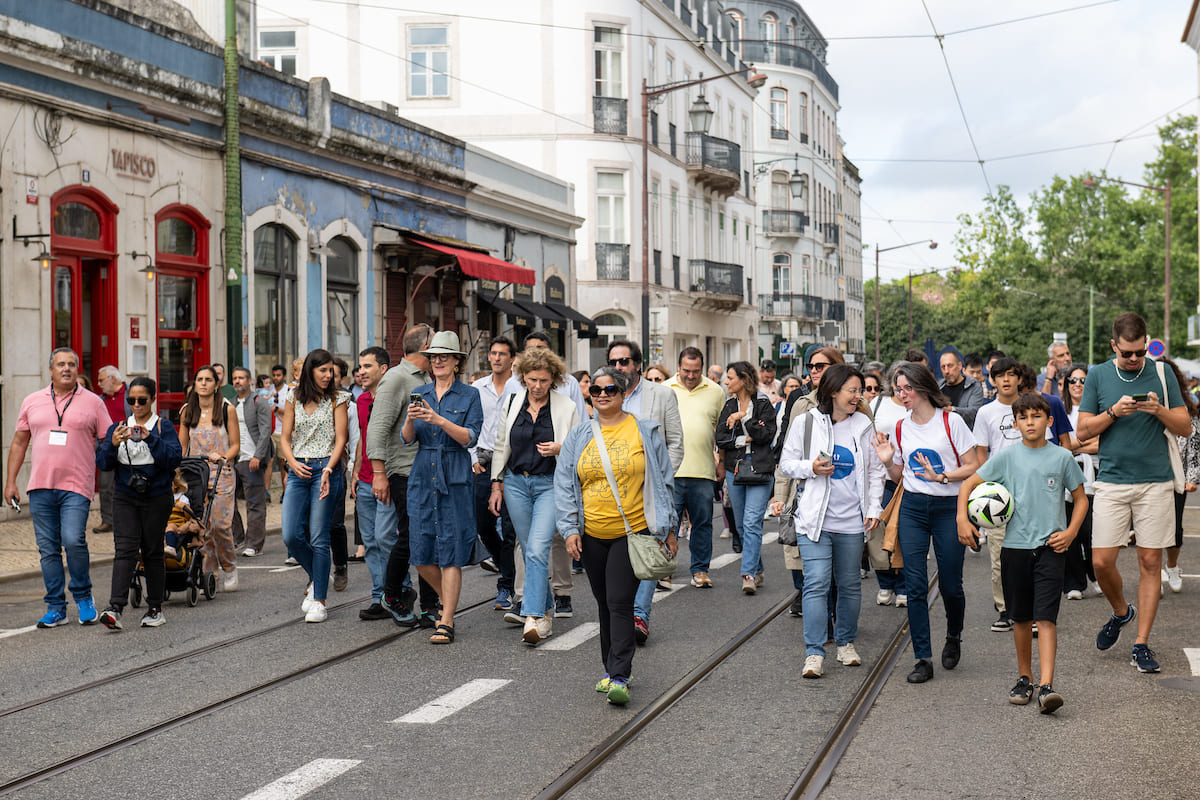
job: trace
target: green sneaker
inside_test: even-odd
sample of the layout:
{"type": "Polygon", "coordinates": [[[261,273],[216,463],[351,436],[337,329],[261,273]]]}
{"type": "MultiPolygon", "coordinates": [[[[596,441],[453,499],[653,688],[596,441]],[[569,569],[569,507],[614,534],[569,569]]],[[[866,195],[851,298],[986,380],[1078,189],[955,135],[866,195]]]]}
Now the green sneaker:
{"type": "Polygon", "coordinates": [[[628,703],[630,698],[628,683],[627,679],[617,678],[609,679],[609,688],[607,692],[607,701],[611,704],[620,705],[624,705],[628,703]]]}
{"type": "Polygon", "coordinates": [[[611,681],[610,676],[606,673],[602,679],[595,685],[595,692],[607,693],[611,686],[611,681]]]}

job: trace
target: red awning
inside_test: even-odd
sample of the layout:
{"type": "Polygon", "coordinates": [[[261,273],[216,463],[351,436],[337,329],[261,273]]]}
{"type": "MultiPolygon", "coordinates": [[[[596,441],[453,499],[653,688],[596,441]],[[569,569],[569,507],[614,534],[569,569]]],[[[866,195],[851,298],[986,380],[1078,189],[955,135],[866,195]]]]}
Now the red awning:
{"type": "Polygon", "coordinates": [[[536,281],[536,274],[534,270],[523,268],[485,254],[464,249],[410,238],[410,242],[456,257],[463,272],[471,277],[488,280],[532,286],[536,281]]]}

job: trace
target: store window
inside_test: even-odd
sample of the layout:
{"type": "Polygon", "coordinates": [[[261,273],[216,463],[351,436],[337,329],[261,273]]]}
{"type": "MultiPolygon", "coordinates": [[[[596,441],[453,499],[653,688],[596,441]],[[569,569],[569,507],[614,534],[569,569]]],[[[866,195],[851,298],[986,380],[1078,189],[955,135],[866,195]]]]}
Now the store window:
{"type": "Polygon", "coordinates": [[[327,244],[333,252],[326,260],[327,306],[328,329],[327,334],[327,347],[333,355],[342,357],[349,363],[356,363],[358,350],[358,271],[359,251],[350,240],[344,237],[336,237],[327,244]]]}
{"type": "Polygon", "coordinates": [[[210,355],[208,277],[209,272],[208,245],[210,223],[190,207],[176,205],[163,209],[156,217],[156,342],[160,409],[168,412],[181,407],[186,398],[185,389],[196,369],[208,363],[210,355]]]}
{"type": "Polygon", "coordinates": [[[278,363],[290,368],[290,362],[298,356],[297,239],[286,227],[272,222],[258,228],[254,233],[254,369],[255,373],[270,373],[272,366],[278,363]]]}

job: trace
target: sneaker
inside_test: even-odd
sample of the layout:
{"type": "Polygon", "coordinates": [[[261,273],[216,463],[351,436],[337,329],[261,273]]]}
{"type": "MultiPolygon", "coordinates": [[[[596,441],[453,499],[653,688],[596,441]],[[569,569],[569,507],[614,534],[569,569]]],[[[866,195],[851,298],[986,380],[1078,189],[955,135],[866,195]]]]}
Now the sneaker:
{"type": "Polygon", "coordinates": [[[611,678],[609,681],[609,687],[607,691],[607,702],[616,705],[624,705],[628,703],[630,699],[629,687],[627,679],[621,678],[611,678]]]}
{"type": "Polygon", "coordinates": [[[402,599],[384,595],[381,600],[380,604],[392,617],[397,626],[408,628],[416,627],[418,622],[409,605],[402,599]]]}
{"type": "Polygon", "coordinates": [[[837,660],[845,666],[857,666],[862,664],[861,659],[855,648],[853,643],[837,646],[837,660]]]}
{"type": "Polygon", "coordinates": [[[47,629],[63,625],[67,623],[67,618],[64,611],[54,609],[50,609],[44,615],[36,624],[37,628],[47,629]]]}
{"type": "Polygon", "coordinates": [[[1040,687],[1038,694],[1038,705],[1040,713],[1045,714],[1051,714],[1063,705],[1063,697],[1053,689],[1051,685],[1047,684],[1040,687]]]}
{"type": "Polygon", "coordinates": [[[894,591],[889,589],[880,589],[877,594],[876,599],[877,605],[886,606],[892,603],[896,596],[894,591]]]}
{"type": "Polygon", "coordinates": [[[743,547],[742,540],[740,536],[735,536],[731,545],[732,551],[739,554],[743,552],[743,547]]]}
{"type": "Polygon", "coordinates": [[[493,609],[500,611],[510,611],[514,609],[513,598],[513,593],[505,589],[499,589],[496,598],[493,609]]]}
{"type": "Polygon", "coordinates": [[[907,682],[913,684],[918,684],[926,682],[932,679],[934,673],[932,665],[928,659],[921,659],[916,662],[913,669],[906,678],[907,682]]]}
{"type": "Polygon", "coordinates": [[[996,632],[1010,632],[1013,627],[1013,623],[1006,613],[1001,612],[997,620],[991,624],[991,631],[996,632]]]}
{"type": "Polygon", "coordinates": [[[255,548],[247,547],[242,550],[240,554],[242,557],[251,558],[258,556],[259,552],[255,548]]]}
{"type": "Polygon", "coordinates": [[[499,573],[499,569],[495,562],[492,558],[486,558],[479,563],[480,568],[484,571],[492,573],[499,573]]]}
{"type": "Polygon", "coordinates": [[[699,572],[692,575],[691,586],[699,588],[710,588],[714,585],[709,577],[707,572],[699,572]]]}
{"type": "Polygon", "coordinates": [[[943,650],[941,654],[941,662],[944,669],[949,670],[953,670],[958,664],[961,658],[961,641],[960,637],[952,636],[947,636],[943,650]]]}
{"type": "Polygon", "coordinates": [[[1175,567],[1165,567],[1164,570],[1166,574],[1168,586],[1173,593],[1179,593],[1182,589],[1182,575],[1181,568],[1177,566],[1175,567]]]}
{"type": "Polygon", "coordinates": [[[305,623],[320,623],[326,621],[328,614],[324,602],[314,600],[310,608],[305,615],[305,623]]]}
{"type": "Polygon", "coordinates": [[[647,641],[649,633],[648,624],[642,617],[634,615],[634,619],[635,637],[637,644],[642,645],[647,641]]]}
{"type": "Polygon", "coordinates": [[[164,545],[164,557],[169,558],[175,560],[179,560],[178,551],[173,547],[169,545],[164,545]]]}
{"type": "Polygon", "coordinates": [[[306,588],[304,598],[301,604],[301,611],[307,613],[311,608],[313,603],[315,602],[313,596],[313,585],[310,581],[306,588]]]}
{"type": "Polygon", "coordinates": [[[521,640],[530,645],[535,645],[552,635],[552,617],[548,615],[538,618],[530,617],[526,619],[521,640]]]}
{"type": "Polygon", "coordinates": [[[385,620],[391,617],[390,612],[382,606],[381,602],[374,602],[366,608],[360,610],[358,615],[360,620],[369,621],[385,620]]]}
{"type": "Polygon", "coordinates": [[[1069,600],[1083,600],[1083,594],[1081,590],[1074,589],[1066,592],[1066,598],[1069,600]]]}
{"type": "Polygon", "coordinates": [[[608,673],[606,673],[595,686],[595,692],[607,693],[611,685],[611,679],[608,673]]]}
{"type": "Polygon", "coordinates": [[[290,556],[283,562],[287,566],[299,566],[299,561],[294,557],[290,556]]]}
{"type": "Polygon", "coordinates": [[[1145,644],[1134,644],[1132,648],[1131,665],[1136,667],[1140,673],[1157,673],[1161,670],[1152,650],[1145,644]]]}
{"type": "Polygon", "coordinates": [[[437,606],[429,608],[422,608],[421,612],[417,615],[417,620],[420,627],[432,629],[436,626],[440,618],[440,610],[437,606]]]}
{"type": "Polygon", "coordinates": [[[520,606],[515,600],[512,608],[505,612],[503,616],[504,622],[515,625],[523,625],[525,621],[525,617],[520,612],[520,606]]]}
{"type": "Polygon", "coordinates": [[[1104,595],[1104,592],[1098,582],[1092,582],[1090,585],[1090,592],[1092,596],[1099,597],[1104,595]]]}
{"type": "Polygon", "coordinates": [[[123,629],[121,621],[121,611],[114,606],[110,606],[99,614],[99,622],[109,629],[119,631],[123,629]]]}
{"type": "Polygon", "coordinates": [[[895,606],[898,608],[907,607],[907,603],[908,599],[906,594],[896,594],[895,599],[895,606]]]}
{"type": "Polygon", "coordinates": [[[77,601],[77,605],[79,620],[80,624],[86,626],[95,624],[98,618],[98,613],[95,606],[94,601],[90,596],[83,600],[77,601]]]}
{"type": "Polygon", "coordinates": [[[1034,621],[1031,626],[1031,634],[1033,638],[1038,638],[1038,626],[1036,621],[1034,621]]]}
{"type": "Polygon", "coordinates": [[[789,610],[790,616],[800,618],[803,616],[803,611],[802,596],[798,593],[789,610]]]}
{"type": "Polygon", "coordinates": [[[555,607],[553,616],[556,618],[571,618],[573,615],[573,609],[570,595],[562,595],[554,597],[555,603],[555,607]]]}
{"type": "Polygon", "coordinates": [[[348,565],[342,565],[334,567],[333,586],[334,591],[342,591],[346,589],[348,584],[348,565]]]}
{"type": "Polygon", "coordinates": [[[236,567],[224,573],[221,588],[222,592],[233,592],[237,590],[238,586],[238,577],[236,567]]]}
{"type": "Polygon", "coordinates": [[[161,609],[157,607],[150,607],[143,616],[140,623],[141,627],[159,627],[165,624],[165,617],[161,609]]]}
{"type": "Polygon", "coordinates": [[[823,673],[823,665],[824,657],[820,655],[808,655],[805,660],[802,672],[802,677],[811,679],[820,678],[823,673]]]}
{"type": "Polygon", "coordinates": [[[656,583],[656,591],[671,591],[672,587],[672,584],[670,576],[660,579],[656,583]]]}
{"type": "Polygon", "coordinates": [[[273,502],[271,498],[271,496],[270,492],[265,492],[264,497],[265,495],[265,501],[269,504],[273,502]]]}
{"type": "Polygon", "coordinates": [[[1133,621],[1136,616],[1136,610],[1131,604],[1127,604],[1127,611],[1124,617],[1119,617],[1114,613],[1097,634],[1096,643],[1097,648],[1102,651],[1109,649],[1116,644],[1120,636],[1123,626],[1133,621]]]}
{"type": "Polygon", "coordinates": [[[1029,677],[1022,675],[1009,693],[1008,702],[1015,705],[1026,705],[1031,701],[1034,691],[1034,687],[1029,677]]]}
{"type": "Polygon", "coordinates": [[[104,533],[113,531],[113,525],[110,523],[103,523],[99,525],[92,528],[92,533],[104,533]]]}
{"type": "Polygon", "coordinates": [[[751,595],[755,594],[757,590],[757,584],[753,575],[742,575],[742,590],[744,594],[751,595]]]}
{"type": "Polygon", "coordinates": [[[756,587],[762,587],[764,583],[765,577],[763,572],[757,572],[754,577],[756,587]]]}
{"type": "Polygon", "coordinates": [[[719,536],[720,539],[726,539],[731,538],[731,534],[729,530],[725,529],[719,536]]]}

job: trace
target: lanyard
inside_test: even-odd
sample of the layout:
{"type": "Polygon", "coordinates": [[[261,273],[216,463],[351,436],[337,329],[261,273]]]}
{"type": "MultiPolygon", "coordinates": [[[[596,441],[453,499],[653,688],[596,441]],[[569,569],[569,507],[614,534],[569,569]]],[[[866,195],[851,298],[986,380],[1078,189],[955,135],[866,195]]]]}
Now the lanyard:
{"type": "Polygon", "coordinates": [[[65,414],[69,408],[78,390],[78,386],[75,387],[60,413],[57,406],[57,396],[54,391],[53,386],[51,386],[51,391],[52,401],[58,421],[58,428],[61,430],[65,414]]]}

